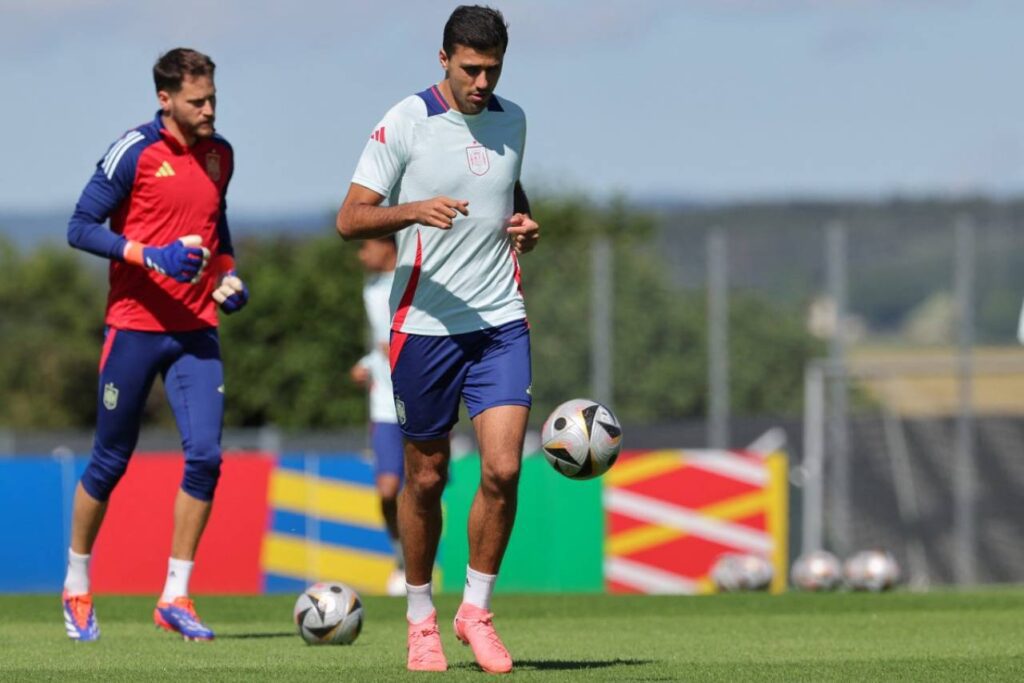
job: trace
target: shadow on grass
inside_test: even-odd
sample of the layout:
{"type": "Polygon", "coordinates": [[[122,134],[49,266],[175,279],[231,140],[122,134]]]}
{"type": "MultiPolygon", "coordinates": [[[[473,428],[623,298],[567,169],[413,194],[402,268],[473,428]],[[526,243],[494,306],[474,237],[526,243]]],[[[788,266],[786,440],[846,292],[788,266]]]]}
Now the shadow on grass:
{"type": "Polygon", "coordinates": [[[293,631],[279,632],[244,633],[219,635],[215,636],[217,640],[237,639],[259,639],[276,638],[295,637],[297,634],[293,631]]]}
{"type": "MultiPolygon", "coordinates": [[[[654,663],[654,660],[628,659],[619,658],[606,660],[514,660],[514,669],[519,671],[528,670],[556,670],[579,671],[593,669],[600,669],[619,666],[641,666],[654,663]]],[[[449,668],[468,669],[478,669],[477,664],[466,662],[453,665],[449,668]]]]}

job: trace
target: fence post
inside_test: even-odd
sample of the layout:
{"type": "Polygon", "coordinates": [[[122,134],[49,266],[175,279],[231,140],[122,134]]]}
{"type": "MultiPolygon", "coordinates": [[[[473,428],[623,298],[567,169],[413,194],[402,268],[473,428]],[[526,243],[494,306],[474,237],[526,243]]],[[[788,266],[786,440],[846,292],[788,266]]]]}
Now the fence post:
{"type": "Polygon", "coordinates": [[[723,449],[729,447],[729,414],[730,410],[729,377],[728,304],[727,240],[725,232],[716,226],[708,233],[706,245],[707,253],[707,316],[708,333],[707,338],[709,402],[707,429],[707,442],[710,448],[723,449]]]}
{"type": "Polygon", "coordinates": [[[607,235],[600,235],[592,242],[591,251],[591,381],[591,393],[594,400],[607,406],[611,406],[613,395],[613,313],[614,306],[613,289],[613,258],[611,241],[607,235]]]}
{"type": "Polygon", "coordinates": [[[976,554],[976,479],[974,458],[975,434],[973,402],[974,289],[975,283],[975,224],[968,215],[957,218],[955,229],[955,262],[954,275],[957,331],[958,412],[956,422],[953,489],[954,513],[955,572],[958,584],[972,584],[977,581],[976,554]]]}
{"type": "Polygon", "coordinates": [[[850,462],[845,335],[846,331],[848,279],[847,266],[847,243],[845,226],[840,221],[832,221],[826,228],[826,265],[829,295],[833,302],[835,313],[834,326],[829,345],[829,362],[826,377],[829,381],[829,432],[828,469],[830,486],[829,504],[829,526],[833,549],[843,556],[852,550],[852,539],[850,477],[850,462]]]}

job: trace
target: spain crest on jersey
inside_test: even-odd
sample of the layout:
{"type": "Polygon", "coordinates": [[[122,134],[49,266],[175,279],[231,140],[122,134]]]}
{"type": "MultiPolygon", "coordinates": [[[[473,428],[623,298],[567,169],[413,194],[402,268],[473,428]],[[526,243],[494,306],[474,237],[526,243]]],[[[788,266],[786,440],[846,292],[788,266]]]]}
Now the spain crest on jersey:
{"type": "Polygon", "coordinates": [[[487,149],[483,146],[477,143],[466,148],[467,159],[470,171],[476,175],[481,176],[487,173],[489,169],[489,159],[487,149]]]}
{"type": "Polygon", "coordinates": [[[212,150],[205,155],[205,167],[207,175],[215,182],[219,182],[221,178],[221,158],[219,152],[212,150]]]}
{"type": "Polygon", "coordinates": [[[109,382],[104,385],[103,398],[103,405],[108,410],[113,410],[117,408],[119,391],[113,382],[109,382]]]}

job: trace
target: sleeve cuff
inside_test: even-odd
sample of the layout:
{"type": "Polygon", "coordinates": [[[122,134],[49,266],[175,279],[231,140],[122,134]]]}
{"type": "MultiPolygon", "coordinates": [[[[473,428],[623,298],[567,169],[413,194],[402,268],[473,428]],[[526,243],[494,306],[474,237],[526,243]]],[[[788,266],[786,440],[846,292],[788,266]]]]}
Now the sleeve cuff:
{"type": "Polygon", "coordinates": [[[125,262],[140,266],[144,266],[143,251],[145,245],[129,240],[125,244],[122,256],[125,262]]]}

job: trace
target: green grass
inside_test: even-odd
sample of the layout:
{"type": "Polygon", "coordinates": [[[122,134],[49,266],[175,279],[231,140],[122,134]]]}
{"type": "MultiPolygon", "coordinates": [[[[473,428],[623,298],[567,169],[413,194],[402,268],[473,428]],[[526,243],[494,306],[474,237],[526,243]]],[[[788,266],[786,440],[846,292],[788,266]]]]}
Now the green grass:
{"type": "MultiPolygon", "coordinates": [[[[496,623],[516,662],[514,680],[670,681],[675,680],[744,681],[916,680],[929,681],[1024,680],[1024,588],[923,594],[731,595],[699,598],[556,595],[500,595],[495,599],[496,623]]],[[[456,642],[449,624],[459,598],[445,595],[438,604],[450,670],[445,674],[408,674],[405,670],[404,600],[367,597],[365,630],[353,646],[308,647],[299,639],[290,623],[292,596],[198,598],[199,613],[218,633],[214,643],[188,643],[152,628],[152,598],[99,596],[96,603],[103,636],[96,644],[73,643],[65,637],[57,596],[0,596],[0,680],[300,680],[304,681],[483,680],[469,650],[456,642]]]]}

